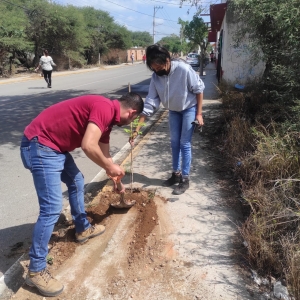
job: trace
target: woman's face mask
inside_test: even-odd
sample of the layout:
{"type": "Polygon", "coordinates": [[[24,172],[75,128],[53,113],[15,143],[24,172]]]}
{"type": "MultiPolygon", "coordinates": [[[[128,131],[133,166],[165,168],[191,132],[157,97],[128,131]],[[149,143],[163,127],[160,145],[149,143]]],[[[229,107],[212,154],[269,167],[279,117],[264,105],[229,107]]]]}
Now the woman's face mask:
{"type": "Polygon", "coordinates": [[[156,75],[161,76],[168,75],[170,70],[170,66],[168,62],[167,60],[167,62],[162,68],[162,65],[154,64],[150,67],[152,67],[152,69],[156,75]]]}
{"type": "Polygon", "coordinates": [[[154,71],[156,75],[161,76],[168,75],[168,72],[164,69],[158,71],[154,71]]]}

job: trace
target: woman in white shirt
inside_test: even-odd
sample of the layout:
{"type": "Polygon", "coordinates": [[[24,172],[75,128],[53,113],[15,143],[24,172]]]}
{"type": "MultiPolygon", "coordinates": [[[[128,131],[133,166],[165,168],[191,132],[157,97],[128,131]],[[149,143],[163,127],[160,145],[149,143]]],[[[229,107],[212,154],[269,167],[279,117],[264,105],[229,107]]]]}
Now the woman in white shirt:
{"type": "Polygon", "coordinates": [[[56,65],[53,61],[51,56],[48,55],[48,51],[47,50],[43,50],[43,54],[44,54],[40,59],[40,61],[38,67],[34,70],[36,71],[41,67],[42,67],[44,78],[47,84],[47,88],[51,88],[51,78],[53,67],[51,66],[56,66],[56,65]]]}
{"type": "MultiPolygon", "coordinates": [[[[178,59],[172,59],[168,50],[158,44],[147,46],[146,53],[146,63],[148,68],[153,72],[149,88],[148,94],[145,100],[143,112],[139,120],[139,124],[136,129],[136,133],[139,132],[140,124],[144,122],[146,118],[152,116],[158,109],[161,103],[169,112],[169,124],[172,155],[172,176],[162,184],[169,187],[179,182],[172,194],[179,195],[185,192],[189,187],[189,178],[192,156],[191,141],[195,126],[193,121],[197,120],[200,126],[204,125],[202,113],[203,92],[205,87],[204,83],[190,65],[178,59]]],[[[136,137],[136,134],[132,137],[136,137]]]]}

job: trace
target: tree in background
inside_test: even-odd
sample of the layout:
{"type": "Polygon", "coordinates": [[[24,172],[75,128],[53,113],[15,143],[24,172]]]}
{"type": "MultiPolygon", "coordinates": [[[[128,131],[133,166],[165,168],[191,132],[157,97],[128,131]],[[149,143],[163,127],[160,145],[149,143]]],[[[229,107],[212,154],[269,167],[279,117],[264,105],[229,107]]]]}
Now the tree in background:
{"type": "Polygon", "coordinates": [[[37,66],[43,48],[47,49],[51,55],[54,55],[63,58],[68,57],[69,63],[62,67],[68,67],[75,64],[80,66],[84,64],[93,64],[98,62],[101,55],[109,53],[110,48],[124,50],[134,46],[138,46],[145,47],[152,44],[152,36],[147,32],[132,32],[116,23],[109,13],[89,7],[77,7],[70,5],[61,5],[49,0],[16,0],[10,1],[0,2],[1,15],[0,36],[0,58],[7,70],[9,59],[12,66],[15,61],[16,54],[25,67],[37,66]]]}
{"type": "Polygon", "coordinates": [[[136,31],[131,33],[132,37],[132,46],[145,47],[146,47],[152,44],[153,42],[153,38],[150,34],[149,32],[143,31],[136,31]]]}
{"type": "Polygon", "coordinates": [[[90,7],[84,7],[80,9],[82,14],[84,15],[85,25],[85,29],[87,33],[88,37],[88,42],[84,52],[85,59],[88,64],[99,62],[99,56],[101,56],[108,53],[111,47],[115,47],[120,49],[124,49],[131,46],[130,33],[127,29],[121,26],[114,23],[114,19],[106,12],[90,7]]]}
{"type": "Polygon", "coordinates": [[[182,47],[181,51],[182,51],[181,55],[186,54],[189,52],[190,52],[189,49],[190,48],[188,42],[187,44],[186,38],[184,34],[184,30],[186,25],[190,24],[189,23],[188,21],[185,21],[180,18],[178,19],[178,23],[181,27],[180,28],[180,38],[182,47]]]}
{"type": "Polygon", "coordinates": [[[129,48],[132,47],[131,32],[127,30],[125,26],[117,25],[119,24],[114,23],[111,28],[111,30],[107,35],[106,40],[107,44],[110,49],[120,49],[124,50],[129,48]]]}
{"type": "Polygon", "coordinates": [[[182,50],[182,46],[181,42],[180,37],[174,34],[171,35],[166,37],[163,37],[158,43],[162,45],[164,47],[174,56],[180,55],[180,54],[182,50]]]}
{"type": "Polygon", "coordinates": [[[246,34],[250,42],[252,57],[254,60],[258,57],[263,59],[267,65],[262,79],[270,94],[270,98],[277,102],[279,101],[286,105],[287,103],[292,104],[296,99],[299,100],[300,96],[299,68],[300,64],[300,15],[299,0],[288,0],[290,1],[276,0],[265,1],[251,0],[245,1],[239,0],[235,0],[230,2],[228,9],[229,13],[232,13],[234,22],[238,24],[238,28],[235,38],[237,46],[243,39],[246,34]]]}
{"type": "Polygon", "coordinates": [[[200,56],[200,75],[203,76],[203,64],[204,66],[205,59],[207,52],[208,40],[207,35],[208,37],[208,29],[203,19],[196,16],[194,16],[192,21],[187,24],[184,29],[184,36],[185,36],[194,44],[200,46],[201,51],[200,56]]]}
{"type": "Polygon", "coordinates": [[[30,2],[29,0],[22,3],[27,8],[23,10],[25,11],[27,18],[27,22],[25,32],[26,30],[27,39],[32,43],[34,48],[33,50],[34,56],[33,65],[37,65],[39,60],[39,55],[41,55],[41,47],[44,42],[44,38],[49,16],[48,11],[51,10],[51,5],[48,1],[44,0],[37,0],[30,2]]]}
{"type": "Polygon", "coordinates": [[[15,7],[8,3],[0,2],[1,19],[0,34],[0,73],[2,74],[5,72],[12,73],[13,64],[17,59],[16,55],[22,52],[30,51],[32,48],[32,44],[27,40],[27,36],[25,30],[27,21],[24,11],[21,7],[15,7]],[[7,70],[4,70],[2,66],[5,65],[5,61],[9,61],[9,66],[7,70]]]}
{"type": "Polygon", "coordinates": [[[61,7],[60,5],[52,4],[51,8],[48,12],[49,15],[43,39],[43,47],[52,50],[56,54],[67,57],[69,62],[67,67],[71,69],[71,64],[74,63],[81,66],[85,63],[82,54],[88,43],[88,36],[85,30],[85,23],[84,18],[80,11],[75,7],[70,5],[61,7]]]}

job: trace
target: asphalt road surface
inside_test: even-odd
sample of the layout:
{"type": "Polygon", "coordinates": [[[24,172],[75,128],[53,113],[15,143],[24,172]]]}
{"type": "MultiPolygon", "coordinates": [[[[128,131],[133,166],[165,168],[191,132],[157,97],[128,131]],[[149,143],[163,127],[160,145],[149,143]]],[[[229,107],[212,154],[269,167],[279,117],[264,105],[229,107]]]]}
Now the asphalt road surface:
{"type": "MultiPolygon", "coordinates": [[[[16,82],[0,81],[0,169],[1,173],[0,190],[0,278],[19,257],[20,250],[30,246],[32,229],[38,215],[38,203],[30,172],[23,167],[19,153],[19,147],[24,128],[43,110],[53,104],[84,94],[100,94],[112,99],[118,98],[128,90],[128,82],[144,97],[150,81],[151,73],[144,64],[136,64],[132,65],[124,65],[107,69],[93,70],[79,73],[73,72],[53,73],[52,89],[48,89],[43,78],[37,76],[33,79],[16,82]]],[[[90,161],[80,149],[76,149],[72,154],[77,165],[84,175],[86,185],[97,175],[101,168],[90,161]]],[[[123,129],[115,126],[111,135],[111,155],[115,155],[127,142],[128,138],[123,129]]],[[[63,196],[67,199],[66,187],[62,185],[63,196]]],[[[64,204],[68,204],[65,199],[64,204]]]]}

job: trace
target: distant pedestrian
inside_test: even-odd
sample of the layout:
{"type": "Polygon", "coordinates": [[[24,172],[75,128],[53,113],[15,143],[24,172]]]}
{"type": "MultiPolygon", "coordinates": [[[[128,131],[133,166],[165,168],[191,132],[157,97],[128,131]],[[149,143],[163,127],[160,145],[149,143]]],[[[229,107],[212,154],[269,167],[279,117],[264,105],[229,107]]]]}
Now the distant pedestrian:
{"type": "Polygon", "coordinates": [[[146,61],[146,55],[144,54],[142,58],[144,65],[146,61]]]}
{"type": "Polygon", "coordinates": [[[40,61],[38,67],[34,70],[37,71],[41,67],[43,72],[44,78],[47,84],[47,87],[50,88],[52,87],[51,83],[51,78],[53,67],[57,65],[53,62],[53,60],[51,56],[50,57],[47,50],[43,50],[43,56],[41,56],[40,61]]]}
{"type": "Polygon", "coordinates": [[[131,56],[132,64],[134,63],[134,54],[132,52],[131,56]]]}

